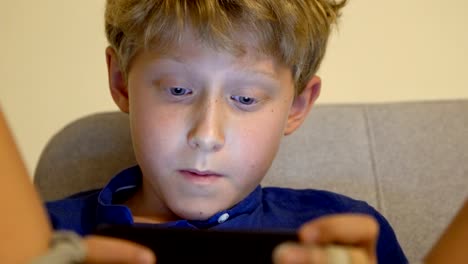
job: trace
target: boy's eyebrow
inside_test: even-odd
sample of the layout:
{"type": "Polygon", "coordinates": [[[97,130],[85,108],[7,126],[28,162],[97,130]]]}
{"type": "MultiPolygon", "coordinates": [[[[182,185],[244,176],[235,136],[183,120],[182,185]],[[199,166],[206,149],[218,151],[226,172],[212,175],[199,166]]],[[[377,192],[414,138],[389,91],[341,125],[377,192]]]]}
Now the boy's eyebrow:
{"type": "Polygon", "coordinates": [[[240,69],[233,73],[232,72],[228,78],[234,81],[248,84],[257,85],[272,92],[276,92],[280,90],[281,86],[279,78],[273,73],[268,72],[255,69],[251,70],[244,69],[240,69]]]}
{"type": "Polygon", "coordinates": [[[257,77],[263,78],[268,77],[266,78],[271,79],[275,81],[278,81],[278,76],[274,73],[268,71],[264,71],[255,69],[247,69],[243,68],[245,69],[240,69],[240,71],[241,73],[251,77],[254,77],[259,78],[257,77]]]}
{"type": "MultiPolygon", "coordinates": [[[[238,76],[241,77],[246,76],[252,78],[256,78],[269,79],[272,81],[278,82],[279,80],[277,74],[268,71],[264,71],[256,69],[250,69],[240,68],[243,66],[238,66],[237,69],[236,73],[240,73],[237,75],[244,75],[242,76],[238,76]]],[[[181,64],[185,64],[188,62],[183,57],[175,55],[162,55],[159,59],[171,60],[181,64]]]]}

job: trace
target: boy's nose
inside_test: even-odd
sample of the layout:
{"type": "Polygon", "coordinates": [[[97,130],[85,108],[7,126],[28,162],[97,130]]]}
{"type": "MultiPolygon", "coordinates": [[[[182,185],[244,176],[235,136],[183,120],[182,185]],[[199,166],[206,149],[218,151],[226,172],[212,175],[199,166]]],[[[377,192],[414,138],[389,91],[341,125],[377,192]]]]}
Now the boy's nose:
{"type": "Polygon", "coordinates": [[[193,148],[205,152],[214,152],[218,151],[223,147],[225,142],[224,131],[222,102],[221,104],[218,99],[210,102],[204,102],[198,109],[194,109],[192,125],[188,134],[188,144],[193,148]]]}

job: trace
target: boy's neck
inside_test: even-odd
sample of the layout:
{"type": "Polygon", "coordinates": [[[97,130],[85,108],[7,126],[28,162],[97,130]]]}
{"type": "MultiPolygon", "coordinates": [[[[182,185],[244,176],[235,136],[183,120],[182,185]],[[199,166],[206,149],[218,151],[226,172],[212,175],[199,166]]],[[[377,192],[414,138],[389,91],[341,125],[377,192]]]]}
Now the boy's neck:
{"type": "Polygon", "coordinates": [[[133,220],[136,223],[161,223],[179,220],[180,218],[167,208],[163,204],[159,199],[155,199],[154,194],[149,197],[148,192],[145,192],[144,188],[145,184],[141,184],[143,185],[137,190],[135,194],[122,204],[127,206],[130,210],[132,214],[133,220]]]}

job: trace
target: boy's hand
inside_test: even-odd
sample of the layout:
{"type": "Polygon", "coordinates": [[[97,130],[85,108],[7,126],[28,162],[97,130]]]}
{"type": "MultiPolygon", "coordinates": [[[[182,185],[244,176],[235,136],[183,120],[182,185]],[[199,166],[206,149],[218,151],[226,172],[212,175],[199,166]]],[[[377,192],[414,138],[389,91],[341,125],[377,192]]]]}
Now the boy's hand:
{"type": "Polygon", "coordinates": [[[307,223],[302,226],[299,231],[299,236],[301,243],[286,243],[279,246],[272,255],[275,263],[287,264],[285,263],[313,263],[348,264],[352,263],[367,264],[377,264],[376,248],[378,233],[378,223],[371,217],[366,215],[350,214],[340,214],[338,215],[326,216],[307,223]]]}
{"type": "Polygon", "coordinates": [[[129,241],[119,239],[100,236],[89,236],[84,239],[87,249],[87,255],[85,263],[90,264],[151,264],[156,263],[156,258],[152,251],[139,244],[129,241]]]}

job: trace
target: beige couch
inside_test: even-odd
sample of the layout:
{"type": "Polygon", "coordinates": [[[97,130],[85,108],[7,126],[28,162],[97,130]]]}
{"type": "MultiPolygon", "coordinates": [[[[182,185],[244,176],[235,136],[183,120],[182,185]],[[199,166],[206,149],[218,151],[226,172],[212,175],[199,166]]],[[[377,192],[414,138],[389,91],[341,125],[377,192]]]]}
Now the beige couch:
{"type": "MultiPolygon", "coordinates": [[[[468,100],[451,101],[411,102],[382,104],[330,105],[317,105],[306,122],[298,132],[285,138],[277,158],[263,184],[301,188],[312,188],[332,190],[359,199],[365,200],[376,208],[387,218],[394,228],[402,246],[411,261],[420,260],[431,246],[467,197],[468,183],[468,100]]],[[[35,173],[35,182],[45,200],[55,199],[78,191],[101,186],[116,172],[135,163],[131,148],[127,116],[118,112],[94,114],[73,122],[55,135],[44,150],[35,173]]]]}

